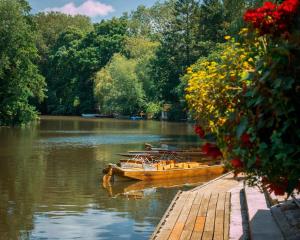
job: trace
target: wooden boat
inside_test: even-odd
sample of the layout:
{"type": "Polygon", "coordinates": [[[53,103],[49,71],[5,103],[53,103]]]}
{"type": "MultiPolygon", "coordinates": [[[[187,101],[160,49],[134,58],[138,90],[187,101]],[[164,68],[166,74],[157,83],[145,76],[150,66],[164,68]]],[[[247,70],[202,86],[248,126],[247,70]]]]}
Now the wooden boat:
{"type": "Polygon", "coordinates": [[[163,163],[159,162],[152,164],[146,164],[141,167],[137,167],[127,168],[121,167],[115,164],[109,164],[107,171],[106,169],[107,174],[103,178],[104,181],[110,181],[110,179],[116,176],[120,178],[132,180],[150,181],[164,179],[173,179],[187,177],[193,177],[203,175],[209,175],[213,174],[215,175],[224,173],[225,171],[224,165],[220,164],[214,165],[210,165],[204,164],[197,162],[169,162],[163,163]]]}

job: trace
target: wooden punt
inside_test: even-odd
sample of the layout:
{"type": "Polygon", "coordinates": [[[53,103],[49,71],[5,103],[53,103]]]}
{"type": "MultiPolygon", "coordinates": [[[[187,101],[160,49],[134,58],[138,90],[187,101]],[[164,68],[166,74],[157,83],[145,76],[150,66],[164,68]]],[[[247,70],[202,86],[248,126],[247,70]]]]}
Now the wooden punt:
{"type": "Polygon", "coordinates": [[[217,175],[226,172],[223,164],[208,166],[210,165],[204,165],[200,163],[192,162],[177,163],[179,164],[169,165],[163,166],[159,164],[148,169],[146,168],[124,168],[120,167],[115,164],[109,164],[108,174],[115,176],[121,177],[126,179],[146,181],[149,181],[165,179],[173,179],[187,177],[193,177],[203,175],[217,175]]]}

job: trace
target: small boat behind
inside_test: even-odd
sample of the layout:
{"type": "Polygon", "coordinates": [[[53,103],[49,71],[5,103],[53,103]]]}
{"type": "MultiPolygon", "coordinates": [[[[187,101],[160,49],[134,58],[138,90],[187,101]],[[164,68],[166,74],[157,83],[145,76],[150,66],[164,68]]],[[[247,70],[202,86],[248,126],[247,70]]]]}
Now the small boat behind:
{"type": "Polygon", "coordinates": [[[98,114],[82,114],[80,115],[84,118],[96,118],[101,116],[98,114]]]}
{"type": "Polygon", "coordinates": [[[143,120],[143,117],[137,116],[131,116],[130,119],[133,120],[143,120]]]}

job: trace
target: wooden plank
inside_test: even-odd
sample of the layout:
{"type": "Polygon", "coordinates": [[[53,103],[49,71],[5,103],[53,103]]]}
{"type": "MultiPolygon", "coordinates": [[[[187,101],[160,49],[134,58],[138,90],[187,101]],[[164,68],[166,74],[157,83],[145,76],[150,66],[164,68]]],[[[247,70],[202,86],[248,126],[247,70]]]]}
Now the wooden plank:
{"type": "Polygon", "coordinates": [[[209,240],[213,239],[213,231],[204,231],[201,239],[204,240],[209,240]]]}
{"type": "Polygon", "coordinates": [[[230,206],[231,193],[229,192],[227,192],[225,197],[225,201],[224,218],[224,233],[223,238],[224,240],[228,240],[229,239],[229,235],[230,219],[230,206]]]}
{"type": "Polygon", "coordinates": [[[186,201],[188,193],[187,192],[183,192],[177,200],[174,205],[174,206],[170,212],[170,213],[167,217],[165,223],[162,228],[172,230],[179,216],[186,201]]]}
{"type": "Polygon", "coordinates": [[[202,239],[207,240],[211,240],[213,237],[214,228],[216,211],[217,204],[218,198],[218,193],[213,193],[211,196],[208,207],[207,215],[204,228],[204,232],[202,238],[202,239]]]}
{"type": "Polygon", "coordinates": [[[190,239],[201,239],[204,229],[206,218],[208,206],[211,195],[212,194],[206,194],[202,196],[201,204],[198,212],[197,215],[194,228],[190,239]]]}
{"type": "Polygon", "coordinates": [[[181,240],[190,239],[191,236],[194,228],[197,216],[198,211],[199,211],[201,200],[203,195],[202,194],[198,192],[195,198],[194,202],[192,206],[188,217],[186,222],[182,233],[180,237],[181,240]]]}
{"type": "Polygon", "coordinates": [[[201,192],[197,192],[197,195],[195,199],[193,204],[197,204],[200,205],[203,197],[203,194],[201,192]]]}
{"type": "Polygon", "coordinates": [[[214,232],[213,239],[216,240],[223,240],[223,231],[222,233],[214,232]]]}
{"type": "Polygon", "coordinates": [[[169,239],[172,240],[178,240],[180,237],[184,228],[185,223],[189,215],[192,205],[197,194],[198,193],[194,193],[190,192],[187,198],[180,214],[170,235],[169,239]]]}
{"type": "Polygon", "coordinates": [[[202,232],[193,232],[191,237],[190,240],[200,240],[202,236],[202,232]]]}
{"type": "Polygon", "coordinates": [[[184,229],[180,237],[180,240],[189,240],[192,234],[192,231],[186,230],[184,229]]]}
{"type": "Polygon", "coordinates": [[[179,222],[176,222],[176,223],[168,239],[171,240],[178,240],[180,237],[182,233],[184,226],[184,224],[179,222]]]}
{"type": "Polygon", "coordinates": [[[223,235],[224,229],[223,227],[224,223],[225,205],[225,201],[226,193],[224,192],[223,192],[219,193],[216,209],[215,221],[214,232],[214,240],[220,239],[218,240],[223,240],[223,235]]]}
{"type": "Polygon", "coordinates": [[[199,204],[196,204],[192,206],[191,209],[190,213],[188,217],[184,227],[184,231],[188,231],[192,232],[194,228],[197,216],[197,213],[199,209],[199,204]]]}
{"type": "Polygon", "coordinates": [[[205,223],[206,219],[206,217],[198,216],[197,216],[194,229],[193,231],[196,232],[203,232],[204,230],[205,223]]]}
{"type": "Polygon", "coordinates": [[[208,206],[211,196],[211,194],[205,194],[203,197],[199,211],[197,215],[198,216],[206,217],[207,213],[208,206]]]}

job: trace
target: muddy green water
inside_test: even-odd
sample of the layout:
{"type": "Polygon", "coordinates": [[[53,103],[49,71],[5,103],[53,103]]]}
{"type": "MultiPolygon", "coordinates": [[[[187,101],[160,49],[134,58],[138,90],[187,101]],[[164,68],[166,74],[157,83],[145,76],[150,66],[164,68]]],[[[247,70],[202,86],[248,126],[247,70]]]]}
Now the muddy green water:
{"type": "Polygon", "coordinates": [[[79,117],[43,117],[40,122],[25,128],[0,128],[0,239],[125,239],[148,239],[157,224],[174,196],[180,187],[165,188],[159,187],[134,185],[136,182],[122,183],[114,183],[111,188],[105,189],[102,185],[102,170],[108,162],[117,162],[119,157],[115,153],[138,149],[143,149],[144,141],[154,144],[165,143],[182,146],[195,144],[197,140],[193,133],[192,126],[184,123],[173,123],[150,121],[130,121],[107,119],[83,119],[79,117]],[[121,194],[130,190],[129,194],[121,194]]]}

